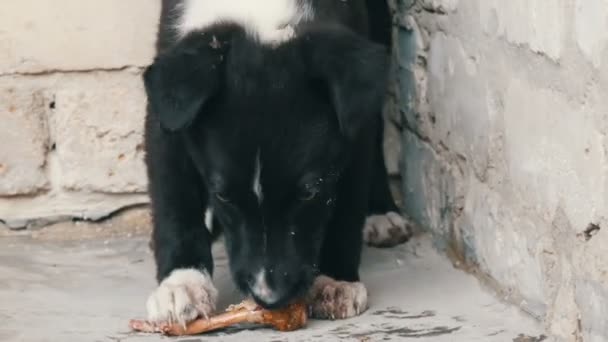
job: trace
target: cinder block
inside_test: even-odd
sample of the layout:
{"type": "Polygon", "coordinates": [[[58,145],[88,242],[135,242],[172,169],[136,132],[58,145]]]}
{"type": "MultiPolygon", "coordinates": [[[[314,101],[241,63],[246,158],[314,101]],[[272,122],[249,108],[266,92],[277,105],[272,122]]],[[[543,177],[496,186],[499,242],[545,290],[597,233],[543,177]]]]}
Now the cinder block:
{"type": "Polygon", "coordinates": [[[454,217],[452,216],[457,194],[456,184],[457,180],[432,148],[408,130],[403,130],[402,163],[402,179],[404,210],[412,219],[422,227],[444,237],[448,237],[450,230],[450,222],[454,217]]]}
{"type": "Polygon", "coordinates": [[[576,282],[576,299],[580,307],[580,314],[579,318],[582,341],[599,342],[605,341],[608,334],[608,322],[605,317],[608,313],[608,284],[604,282],[593,281],[582,278],[576,282]]]}
{"type": "Polygon", "coordinates": [[[49,185],[45,167],[49,136],[46,121],[46,116],[48,101],[42,89],[33,84],[21,84],[21,77],[0,77],[0,195],[30,195],[48,189],[49,185]]]}
{"type": "Polygon", "coordinates": [[[605,33],[608,32],[608,2],[601,0],[576,0],[575,27],[575,38],[580,49],[588,59],[592,62],[594,66],[599,67],[601,62],[602,56],[608,42],[608,38],[605,33]]]}
{"type": "Polygon", "coordinates": [[[499,283],[501,287],[511,294],[513,300],[520,300],[519,304],[527,312],[537,317],[544,317],[548,304],[543,288],[544,282],[543,270],[540,262],[536,258],[539,252],[544,250],[541,244],[542,238],[550,227],[550,223],[540,222],[529,216],[519,207],[519,203],[515,202],[500,189],[494,188],[471,177],[466,184],[467,191],[465,197],[462,219],[455,224],[455,238],[461,235],[466,247],[464,251],[475,256],[474,264],[478,266],[484,274],[488,274],[499,283]]]}
{"type": "Polygon", "coordinates": [[[504,37],[508,42],[518,45],[524,45],[536,53],[541,53],[554,60],[559,60],[564,49],[564,43],[566,32],[567,20],[570,16],[566,16],[567,0],[561,0],[479,0],[480,16],[485,32],[494,36],[504,37]]]}
{"type": "Polygon", "coordinates": [[[0,2],[0,74],[13,73],[34,73],[59,70],[85,70],[119,68],[127,66],[143,66],[151,61],[154,50],[154,43],[160,6],[160,0],[111,0],[82,2],[82,0],[5,0],[0,2]]]}
{"type": "Polygon", "coordinates": [[[458,5],[458,0],[422,0],[422,7],[430,11],[441,13],[445,13],[452,12],[457,9],[458,5]]]}
{"type": "Polygon", "coordinates": [[[604,191],[607,178],[605,173],[606,157],[602,133],[598,130],[594,118],[594,112],[567,101],[567,96],[558,91],[532,84],[523,79],[513,79],[509,84],[504,100],[505,138],[505,150],[508,162],[508,170],[503,170],[510,178],[515,190],[519,192],[527,205],[546,215],[553,215],[561,205],[575,230],[583,230],[606,206],[604,191]]]}
{"type": "Polygon", "coordinates": [[[118,193],[145,192],[147,183],[143,159],[143,134],[146,99],[139,70],[114,72],[98,72],[82,74],[64,74],[54,91],[55,107],[51,116],[50,124],[54,135],[58,160],[61,187],[70,190],[118,193]]]}
{"type": "Polygon", "coordinates": [[[489,163],[489,145],[490,137],[495,134],[492,128],[492,120],[488,110],[487,93],[483,75],[479,75],[478,61],[474,59],[475,51],[465,51],[459,37],[449,36],[437,31],[431,37],[428,64],[428,101],[434,115],[434,121],[428,134],[435,144],[443,144],[452,152],[466,159],[468,163],[472,164],[478,174],[485,173],[489,163]]]}

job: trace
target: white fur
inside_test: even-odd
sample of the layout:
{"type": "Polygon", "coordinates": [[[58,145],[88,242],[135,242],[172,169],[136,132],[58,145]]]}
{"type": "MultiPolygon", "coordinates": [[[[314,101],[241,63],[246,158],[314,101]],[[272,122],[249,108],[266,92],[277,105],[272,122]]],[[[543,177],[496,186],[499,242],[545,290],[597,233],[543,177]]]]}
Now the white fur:
{"type": "Polygon", "coordinates": [[[149,297],[147,303],[148,319],[153,322],[172,323],[178,323],[184,325],[200,316],[207,317],[213,313],[217,302],[218,292],[214,286],[211,278],[207,273],[194,269],[179,269],[172,272],[149,297]]]}
{"type": "Polygon", "coordinates": [[[266,276],[266,272],[263,268],[255,277],[255,282],[252,287],[251,290],[255,296],[267,303],[271,304],[275,303],[278,299],[276,294],[269,286],[267,282],[266,276]]]}
{"type": "Polygon", "coordinates": [[[293,27],[302,21],[310,20],[313,16],[312,6],[306,1],[290,0],[265,0],[261,1],[251,0],[184,0],[180,11],[176,29],[179,35],[183,36],[193,31],[202,29],[219,22],[234,22],[243,26],[251,34],[257,37],[261,42],[274,44],[283,42],[290,39],[294,34],[293,27]]]}
{"type": "Polygon", "coordinates": [[[393,212],[389,212],[383,215],[374,215],[367,217],[363,231],[364,237],[364,241],[370,245],[382,247],[383,246],[394,246],[404,242],[412,236],[412,224],[397,213],[393,212]]]}
{"type": "Polygon", "coordinates": [[[206,210],[205,215],[205,224],[208,230],[211,231],[212,231],[213,221],[213,209],[210,207],[209,206],[206,210]]]}
{"type": "Polygon", "coordinates": [[[321,319],[344,319],[353,317],[359,315],[368,309],[368,293],[364,284],[360,282],[352,282],[338,281],[326,276],[322,275],[316,278],[308,294],[308,299],[309,313],[311,317],[321,319]]]}
{"type": "Polygon", "coordinates": [[[254,168],[253,183],[253,191],[258,199],[258,202],[261,203],[263,199],[263,194],[261,185],[260,181],[261,173],[261,167],[262,169],[260,158],[259,149],[256,155],[256,156],[254,168]]]}

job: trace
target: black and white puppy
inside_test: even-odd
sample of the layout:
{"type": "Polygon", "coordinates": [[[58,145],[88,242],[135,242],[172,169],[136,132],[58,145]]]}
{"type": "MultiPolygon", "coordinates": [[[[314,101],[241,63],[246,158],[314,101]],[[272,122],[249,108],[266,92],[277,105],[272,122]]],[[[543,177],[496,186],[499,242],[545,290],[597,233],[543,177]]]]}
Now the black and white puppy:
{"type": "Polygon", "coordinates": [[[153,241],[159,286],[150,296],[147,307],[150,320],[184,322],[212,313],[219,293],[211,282],[214,266],[210,244],[223,231],[232,277],[240,290],[266,308],[279,308],[299,296],[308,296],[314,318],[348,318],[367,309],[367,291],[359,280],[360,255],[365,235],[369,244],[383,246],[404,242],[409,234],[391,196],[382,151],[382,110],[390,60],[386,43],[390,40],[390,20],[386,2],[379,0],[164,0],[157,46],[158,56],[143,75],[149,103],[145,134],[146,161],[153,216],[153,241]]]}

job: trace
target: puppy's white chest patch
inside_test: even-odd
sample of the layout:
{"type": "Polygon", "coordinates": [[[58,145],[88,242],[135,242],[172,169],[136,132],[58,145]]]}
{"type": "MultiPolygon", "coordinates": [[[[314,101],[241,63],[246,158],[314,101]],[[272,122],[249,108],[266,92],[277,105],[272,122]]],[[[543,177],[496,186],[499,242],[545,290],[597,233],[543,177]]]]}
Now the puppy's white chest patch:
{"type": "Polygon", "coordinates": [[[220,22],[231,22],[243,25],[248,32],[264,43],[277,44],[291,39],[294,35],[294,26],[302,21],[311,19],[313,15],[312,7],[307,1],[297,0],[203,0],[185,0],[182,4],[177,22],[177,31],[181,37],[195,30],[199,30],[220,22]]]}

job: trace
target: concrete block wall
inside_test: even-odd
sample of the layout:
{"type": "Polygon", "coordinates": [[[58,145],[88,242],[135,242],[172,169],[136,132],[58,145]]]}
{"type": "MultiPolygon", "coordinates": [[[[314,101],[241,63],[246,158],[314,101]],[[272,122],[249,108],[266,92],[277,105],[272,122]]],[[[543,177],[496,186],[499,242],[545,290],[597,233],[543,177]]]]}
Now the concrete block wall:
{"type": "Polygon", "coordinates": [[[10,227],[18,228],[33,224],[74,217],[92,219],[103,217],[121,208],[147,202],[145,171],[142,156],[142,134],[145,100],[140,77],[142,70],[153,58],[156,23],[160,9],[160,1],[140,0],[111,0],[92,2],[77,0],[9,0],[0,2],[0,220],[10,227]]]}
{"type": "Polygon", "coordinates": [[[438,247],[448,252],[464,267],[475,270],[503,293],[504,297],[545,323],[549,335],[557,340],[595,342],[608,341],[608,103],[608,2],[600,0],[396,0],[395,38],[399,48],[399,107],[402,119],[402,160],[403,190],[406,212],[435,234],[438,247]]]}

